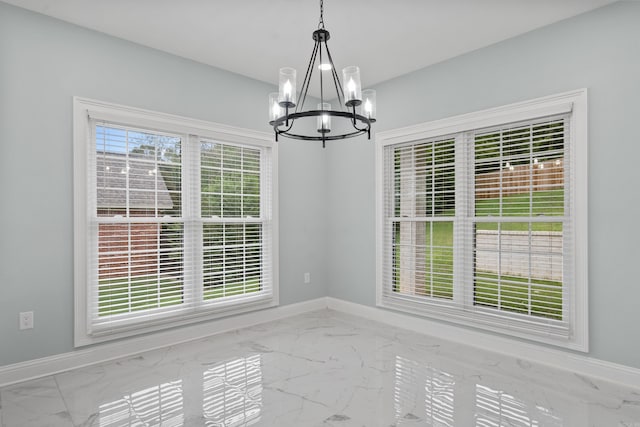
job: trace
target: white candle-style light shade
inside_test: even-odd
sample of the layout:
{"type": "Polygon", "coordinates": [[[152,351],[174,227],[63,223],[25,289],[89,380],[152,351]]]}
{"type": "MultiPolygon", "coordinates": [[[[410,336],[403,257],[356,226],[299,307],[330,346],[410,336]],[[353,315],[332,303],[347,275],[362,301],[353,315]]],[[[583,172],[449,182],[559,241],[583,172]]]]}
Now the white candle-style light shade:
{"type": "MultiPolygon", "coordinates": [[[[331,128],[331,116],[327,114],[321,114],[317,119],[317,131],[321,133],[329,133],[331,128]]],[[[317,105],[317,110],[327,111],[331,111],[331,103],[321,103],[317,105]]]]}
{"type": "Polygon", "coordinates": [[[361,114],[372,121],[376,121],[376,91],[371,89],[367,89],[362,91],[362,95],[361,114]]]}
{"type": "Polygon", "coordinates": [[[362,100],[361,83],[359,67],[355,66],[348,66],[343,69],[343,88],[345,99],[345,105],[348,107],[359,106],[362,100]]]}
{"type": "Polygon", "coordinates": [[[296,72],[295,68],[285,67],[280,69],[279,74],[279,95],[278,97],[279,105],[284,108],[291,108],[296,106],[296,72]]]}
{"type": "Polygon", "coordinates": [[[284,112],[282,108],[279,104],[279,92],[269,93],[269,121],[271,122],[284,115],[284,112]]]}

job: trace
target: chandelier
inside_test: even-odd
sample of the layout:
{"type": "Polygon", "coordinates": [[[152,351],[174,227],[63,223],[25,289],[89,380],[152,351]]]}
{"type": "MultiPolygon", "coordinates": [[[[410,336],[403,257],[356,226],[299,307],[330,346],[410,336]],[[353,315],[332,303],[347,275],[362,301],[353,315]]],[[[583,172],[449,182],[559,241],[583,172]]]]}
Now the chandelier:
{"type": "Polygon", "coordinates": [[[342,82],[336,70],[327,42],[330,38],[330,33],[325,28],[323,17],[323,0],[320,0],[320,15],[318,27],[311,35],[315,43],[300,91],[300,102],[298,102],[296,87],[296,70],[292,68],[281,68],[279,72],[279,92],[269,94],[269,123],[274,129],[276,142],[280,135],[295,139],[313,141],[322,141],[324,148],[326,141],[349,138],[365,134],[370,139],[371,124],[376,121],[376,94],[374,90],[361,90],[360,72],[358,66],[348,66],[342,70],[342,82]],[[316,109],[305,110],[304,107],[313,73],[318,68],[320,96],[316,109]],[[325,88],[333,86],[335,93],[325,94],[325,88]],[[338,103],[335,110],[329,100],[338,103]],[[306,126],[300,122],[307,121],[306,126]],[[340,132],[336,131],[339,126],[340,132]]]}

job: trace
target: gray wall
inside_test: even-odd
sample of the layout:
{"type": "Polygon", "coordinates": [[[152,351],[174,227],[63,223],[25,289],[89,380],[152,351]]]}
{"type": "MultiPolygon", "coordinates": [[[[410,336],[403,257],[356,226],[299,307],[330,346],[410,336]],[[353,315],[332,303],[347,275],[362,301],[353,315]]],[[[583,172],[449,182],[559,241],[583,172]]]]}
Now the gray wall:
{"type": "MultiPolygon", "coordinates": [[[[640,181],[640,141],[636,127],[640,114],[640,2],[621,2],[517,37],[384,83],[377,87],[378,115],[376,130],[387,130],[585,87],[589,89],[589,246],[590,356],[640,368],[640,289],[637,269],[640,253],[638,220],[640,216],[640,200],[636,186],[640,181]]],[[[329,151],[329,212],[328,291],[330,296],[368,305],[375,305],[375,229],[374,158],[372,145],[359,141],[354,144],[335,146],[329,151]]],[[[453,29],[448,36],[456,37],[453,29]]]]}
{"type": "MultiPolygon", "coordinates": [[[[72,96],[76,95],[268,132],[267,95],[276,87],[87,30],[40,15],[0,3],[0,223],[3,227],[0,243],[0,366],[73,350],[73,244],[72,117],[72,96]],[[35,311],[35,329],[18,331],[19,311],[35,311]]],[[[325,180],[325,152],[313,145],[280,144],[280,283],[281,305],[289,304],[326,295],[325,218],[326,189],[325,180]],[[312,284],[302,284],[304,271],[312,274],[312,284]]]]}

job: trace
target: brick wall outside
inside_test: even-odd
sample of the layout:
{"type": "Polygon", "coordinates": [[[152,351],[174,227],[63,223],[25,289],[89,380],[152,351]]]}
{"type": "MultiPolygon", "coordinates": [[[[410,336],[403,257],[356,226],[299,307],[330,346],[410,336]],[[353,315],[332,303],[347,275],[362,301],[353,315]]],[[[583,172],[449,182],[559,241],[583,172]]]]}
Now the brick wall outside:
{"type": "Polygon", "coordinates": [[[98,243],[99,255],[98,259],[99,279],[126,277],[130,271],[132,275],[153,275],[158,274],[160,266],[158,257],[160,224],[152,223],[137,223],[133,224],[100,224],[98,232],[98,243]]]}

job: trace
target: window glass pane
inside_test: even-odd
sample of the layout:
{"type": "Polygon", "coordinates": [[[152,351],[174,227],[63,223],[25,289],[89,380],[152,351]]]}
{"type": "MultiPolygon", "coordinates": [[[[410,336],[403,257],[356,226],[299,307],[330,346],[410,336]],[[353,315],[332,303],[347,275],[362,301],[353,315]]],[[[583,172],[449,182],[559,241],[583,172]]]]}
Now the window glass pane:
{"type": "Polygon", "coordinates": [[[256,195],[256,196],[260,194],[260,177],[259,173],[250,173],[246,172],[243,174],[242,187],[242,193],[245,195],[256,195]]]}
{"type": "Polygon", "coordinates": [[[451,299],[453,296],[453,222],[431,222],[425,231],[426,235],[427,253],[425,266],[426,268],[425,280],[426,284],[425,291],[429,296],[451,299]]]}
{"type": "Polygon", "coordinates": [[[243,212],[245,216],[249,216],[257,219],[260,215],[260,196],[245,196],[243,199],[243,212]]]}
{"type": "Polygon", "coordinates": [[[474,301],[476,305],[558,320],[562,320],[562,291],[563,269],[562,224],[550,222],[539,223],[523,222],[512,223],[477,223],[475,235],[475,250],[474,301]]]}
{"type": "Polygon", "coordinates": [[[201,214],[203,218],[222,217],[228,218],[253,217],[260,217],[260,193],[261,189],[260,178],[260,150],[242,147],[229,146],[224,144],[203,141],[201,145],[201,214]]]}
{"type": "Polygon", "coordinates": [[[243,149],[240,147],[229,145],[223,144],[221,145],[222,155],[222,168],[229,170],[242,170],[242,153],[243,149]]]}
{"type": "Polygon", "coordinates": [[[161,217],[168,216],[177,217],[181,216],[181,139],[176,136],[170,136],[101,125],[95,127],[96,137],[96,213],[98,217],[161,217]]]}
{"type": "Polygon", "coordinates": [[[243,150],[243,154],[242,169],[245,171],[249,171],[260,172],[260,164],[261,154],[259,150],[255,149],[251,149],[244,147],[243,150]]]}
{"type": "Polygon", "coordinates": [[[565,120],[553,120],[547,122],[515,127],[510,127],[483,133],[477,133],[475,137],[475,216],[563,216],[565,203],[564,182],[565,120]]]}
{"type": "Polygon", "coordinates": [[[181,137],[100,124],[95,126],[96,144],[96,213],[99,218],[116,218],[117,223],[99,223],[97,240],[98,250],[97,303],[96,315],[100,317],[150,310],[183,303],[184,269],[184,229],[182,224],[169,222],[128,222],[128,218],[141,218],[180,217],[182,213],[181,182],[181,137]]]}
{"type": "Polygon", "coordinates": [[[184,241],[184,229],[182,224],[174,223],[117,223],[117,224],[99,224],[98,293],[98,316],[105,316],[157,308],[183,303],[184,261],[183,245],[184,241]]]}
{"type": "Polygon", "coordinates": [[[407,217],[444,216],[455,216],[455,139],[449,139],[445,140],[431,141],[414,145],[396,148],[394,152],[394,194],[395,216],[407,217]]]}
{"type": "MultiPolygon", "coordinates": [[[[390,153],[393,157],[393,200],[395,217],[405,218],[450,217],[455,215],[455,139],[448,138],[395,147],[390,153]]],[[[453,299],[453,221],[444,222],[419,220],[411,221],[401,220],[393,223],[393,291],[401,294],[436,298],[453,299]]]]}
{"type": "Polygon", "coordinates": [[[222,197],[222,216],[227,218],[232,217],[242,217],[242,198],[240,195],[224,194],[222,197]]]}
{"type": "Polygon", "coordinates": [[[403,294],[449,299],[453,299],[453,222],[423,222],[399,221],[394,223],[393,229],[394,233],[393,248],[393,291],[403,294]]]}
{"type": "Polygon", "coordinates": [[[201,147],[201,215],[206,218],[213,217],[218,217],[222,215],[221,205],[222,199],[222,183],[220,163],[221,158],[218,144],[208,143],[203,143],[201,147]]]}
{"type": "Polygon", "coordinates": [[[248,223],[244,224],[205,224],[203,228],[203,266],[204,300],[259,292],[262,288],[263,262],[262,248],[263,244],[262,231],[262,224],[256,223],[248,223]]]}

